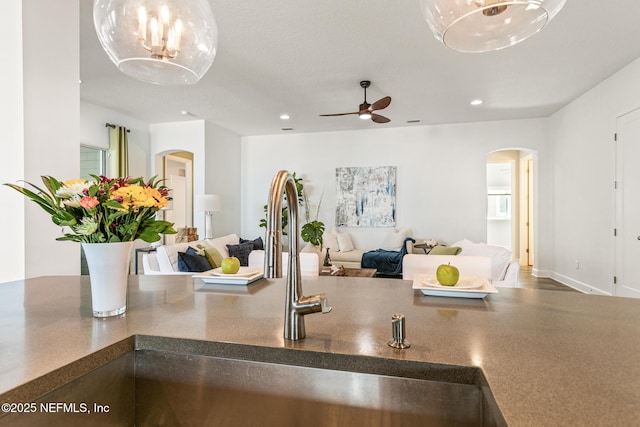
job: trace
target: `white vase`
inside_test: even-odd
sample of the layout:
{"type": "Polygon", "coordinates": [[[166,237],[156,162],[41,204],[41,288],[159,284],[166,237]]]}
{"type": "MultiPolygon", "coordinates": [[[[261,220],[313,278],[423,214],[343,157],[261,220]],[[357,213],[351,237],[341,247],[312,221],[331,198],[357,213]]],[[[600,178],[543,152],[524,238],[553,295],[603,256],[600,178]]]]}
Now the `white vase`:
{"type": "Polygon", "coordinates": [[[92,298],[92,308],[94,317],[106,317],[119,315],[126,311],[126,301],[130,259],[134,242],[120,242],[116,243],[82,243],[89,270],[92,298]]]}

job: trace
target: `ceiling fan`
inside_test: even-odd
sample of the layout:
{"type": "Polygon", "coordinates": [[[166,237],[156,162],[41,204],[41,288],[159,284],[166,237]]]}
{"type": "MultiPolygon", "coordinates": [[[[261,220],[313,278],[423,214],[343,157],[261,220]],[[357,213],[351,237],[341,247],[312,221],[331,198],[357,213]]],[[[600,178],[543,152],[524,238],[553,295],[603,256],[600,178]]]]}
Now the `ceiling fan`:
{"type": "Polygon", "coordinates": [[[319,116],[337,116],[357,114],[362,120],[370,119],[374,122],[379,123],[386,123],[390,121],[390,119],[381,115],[374,113],[374,111],[383,109],[388,107],[391,101],[391,97],[387,96],[380,99],[372,104],[369,104],[366,99],[366,89],[370,86],[371,82],[366,80],[360,82],[360,86],[364,89],[364,102],[359,105],[359,110],[355,112],[331,114],[322,114],[319,116]]]}

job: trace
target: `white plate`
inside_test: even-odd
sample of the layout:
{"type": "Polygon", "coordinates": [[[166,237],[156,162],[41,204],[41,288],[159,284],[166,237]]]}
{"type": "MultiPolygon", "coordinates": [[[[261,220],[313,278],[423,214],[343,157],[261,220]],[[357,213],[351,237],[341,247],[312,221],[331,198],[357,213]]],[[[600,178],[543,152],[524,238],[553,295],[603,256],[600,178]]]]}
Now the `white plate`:
{"type": "Polygon", "coordinates": [[[484,298],[489,294],[498,293],[498,291],[489,279],[481,278],[482,286],[472,289],[465,289],[457,288],[457,286],[450,287],[444,286],[437,287],[424,285],[423,282],[427,277],[429,275],[421,274],[415,274],[412,288],[420,290],[424,295],[431,296],[463,298],[484,298]]]}
{"type": "Polygon", "coordinates": [[[237,273],[233,274],[227,274],[223,273],[221,268],[212,269],[211,274],[215,276],[226,277],[248,277],[257,274],[260,270],[255,268],[245,267],[240,267],[240,269],[237,273]]]}
{"type": "Polygon", "coordinates": [[[211,272],[207,272],[192,276],[194,278],[201,279],[205,284],[224,285],[233,285],[246,286],[264,277],[262,269],[254,269],[253,274],[249,275],[227,274],[216,275],[211,272]]]}
{"type": "Polygon", "coordinates": [[[426,275],[422,277],[420,283],[424,286],[431,287],[441,289],[476,289],[482,287],[484,284],[483,278],[474,276],[464,277],[460,277],[457,283],[453,286],[445,286],[440,284],[437,280],[435,276],[431,275],[426,275]]]}

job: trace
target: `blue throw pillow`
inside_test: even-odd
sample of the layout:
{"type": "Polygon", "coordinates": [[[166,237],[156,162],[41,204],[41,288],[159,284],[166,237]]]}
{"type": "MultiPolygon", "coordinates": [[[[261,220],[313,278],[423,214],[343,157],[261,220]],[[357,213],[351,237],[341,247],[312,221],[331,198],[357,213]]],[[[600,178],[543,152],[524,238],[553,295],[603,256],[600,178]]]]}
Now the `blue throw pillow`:
{"type": "Polygon", "coordinates": [[[229,253],[229,256],[238,258],[241,266],[248,266],[248,260],[250,252],[254,249],[254,241],[247,241],[247,242],[234,245],[226,245],[229,253]]]}
{"type": "Polygon", "coordinates": [[[210,270],[212,268],[209,262],[205,256],[197,255],[195,249],[191,247],[187,249],[187,252],[178,252],[178,267],[179,271],[184,272],[202,272],[210,270]]]}
{"type": "Polygon", "coordinates": [[[261,237],[259,237],[253,240],[247,240],[242,238],[238,239],[240,240],[240,244],[249,242],[253,243],[253,250],[264,250],[264,245],[263,241],[261,237]]]}

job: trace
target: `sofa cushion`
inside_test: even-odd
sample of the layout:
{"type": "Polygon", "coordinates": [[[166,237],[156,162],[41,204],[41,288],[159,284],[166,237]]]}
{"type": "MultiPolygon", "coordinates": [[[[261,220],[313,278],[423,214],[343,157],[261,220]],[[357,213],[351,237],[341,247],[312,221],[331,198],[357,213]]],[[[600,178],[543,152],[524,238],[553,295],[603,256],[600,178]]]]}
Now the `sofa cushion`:
{"type": "Polygon", "coordinates": [[[474,245],[475,243],[465,238],[465,239],[459,241],[452,244],[451,246],[461,247],[461,252],[463,252],[467,249],[474,245]]]}
{"type": "Polygon", "coordinates": [[[505,274],[511,260],[512,254],[509,250],[503,247],[485,244],[486,243],[474,243],[470,244],[465,244],[465,245],[459,255],[462,256],[483,256],[491,258],[492,270],[492,280],[495,281],[503,280],[505,274]]]}
{"type": "Polygon", "coordinates": [[[339,250],[339,246],[337,238],[338,233],[337,232],[333,227],[330,231],[326,231],[323,235],[323,248],[328,248],[337,251],[339,250]]]}
{"type": "Polygon", "coordinates": [[[235,234],[231,234],[213,239],[206,239],[206,244],[216,248],[222,256],[224,258],[229,257],[228,249],[226,245],[236,245],[240,243],[239,237],[235,234]]]}
{"type": "Polygon", "coordinates": [[[212,268],[217,268],[221,266],[221,262],[223,258],[219,251],[215,248],[210,246],[202,245],[198,245],[199,251],[198,249],[198,254],[201,254],[205,256],[209,262],[212,268]]]}
{"type": "Polygon", "coordinates": [[[186,252],[187,248],[192,247],[197,248],[198,243],[206,245],[206,241],[202,241],[196,241],[173,244],[174,245],[165,245],[157,247],[157,260],[161,272],[176,272],[180,271],[178,265],[178,252],[186,252]]]}
{"type": "Polygon", "coordinates": [[[437,245],[430,250],[429,255],[459,255],[462,249],[461,248],[456,246],[452,246],[448,247],[448,246],[437,245]]]}
{"type": "Polygon", "coordinates": [[[202,272],[210,270],[211,266],[205,256],[199,255],[196,253],[196,249],[189,247],[186,252],[178,252],[178,265],[179,271],[184,272],[202,272]]]}
{"type": "Polygon", "coordinates": [[[249,255],[254,249],[254,245],[253,241],[248,241],[244,243],[240,243],[236,245],[232,245],[228,244],[227,247],[229,256],[238,258],[241,266],[248,266],[248,261],[249,255]]]}
{"type": "Polygon", "coordinates": [[[346,252],[330,250],[330,254],[331,262],[339,264],[341,262],[356,262],[361,263],[362,256],[366,251],[358,249],[354,249],[346,252]]]}
{"type": "Polygon", "coordinates": [[[353,243],[349,234],[350,233],[341,233],[337,234],[337,240],[340,252],[346,252],[353,251],[354,249],[353,243]]]}
{"type": "Polygon", "coordinates": [[[392,231],[386,234],[381,245],[381,249],[392,251],[399,251],[401,250],[407,235],[406,229],[402,228],[402,229],[392,231]]]}
{"type": "Polygon", "coordinates": [[[239,243],[245,243],[249,242],[253,243],[253,249],[256,250],[264,250],[264,245],[263,241],[261,237],[259,237],[253,240],[248,240],[241,238],[239,239],[239,243]]]}

